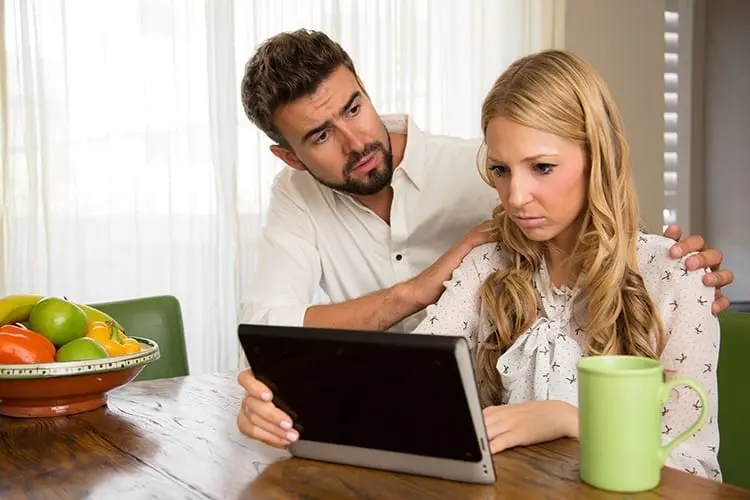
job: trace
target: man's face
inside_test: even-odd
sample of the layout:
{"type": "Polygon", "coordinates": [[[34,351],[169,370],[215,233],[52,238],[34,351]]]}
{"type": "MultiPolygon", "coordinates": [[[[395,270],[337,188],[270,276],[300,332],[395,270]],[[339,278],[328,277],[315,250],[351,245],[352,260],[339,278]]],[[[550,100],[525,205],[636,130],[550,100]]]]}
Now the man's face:
{"type": "Polygon", "coordinates": [[[393,162],[389,136],[380,118],[355,77],[346,67],[341,66],[322,82],[313,94],[299,99],[279,108],[274,115],[275,123],[291,147],[291,151],[279,146],[272,146],[272,151],[294,169],[307,171],[321,183],[333,189],[355,195],[374,195],[390,184],[393,172],[393,162]]]}

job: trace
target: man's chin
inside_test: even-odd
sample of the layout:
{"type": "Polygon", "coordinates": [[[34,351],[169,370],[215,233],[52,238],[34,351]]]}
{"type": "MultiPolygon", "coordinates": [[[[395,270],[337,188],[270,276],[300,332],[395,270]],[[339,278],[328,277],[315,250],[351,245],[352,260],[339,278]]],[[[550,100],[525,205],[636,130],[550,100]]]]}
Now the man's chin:
{"type": "Polygon", "coordinates": [[[390,185],[391,180],[391,176],[386,173],[385,167],[381,165],[377,168],[373,169],[362,175],[353,175],[348,178],[344,188],[353,194],[368,195],[373,195],[378,193],[390,185]]]}

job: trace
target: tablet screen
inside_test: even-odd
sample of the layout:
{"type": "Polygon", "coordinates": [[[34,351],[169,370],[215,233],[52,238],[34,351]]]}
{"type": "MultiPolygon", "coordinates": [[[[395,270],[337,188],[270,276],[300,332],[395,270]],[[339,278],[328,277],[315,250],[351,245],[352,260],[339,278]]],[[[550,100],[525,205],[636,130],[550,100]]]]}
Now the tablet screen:
{"type": "MultiPolygon", "coordinates": [[[[243,339],[249,362],[256,376],[272,389],[278,406],[292,416],[302,439],[313,441],[475,462],[481,461],[481,454],[456,364],[454,350],[455,338],[401,335],[402,345],[387,343],[362,343],[355,340],[358,332],[341,332],[332,340],[305,338],[303,333],[291,340],[274,333],[260,334],[257,329],[252,337],[243,339]]],[[[394,335],[386,332],[375,335],[394,335]]]]}

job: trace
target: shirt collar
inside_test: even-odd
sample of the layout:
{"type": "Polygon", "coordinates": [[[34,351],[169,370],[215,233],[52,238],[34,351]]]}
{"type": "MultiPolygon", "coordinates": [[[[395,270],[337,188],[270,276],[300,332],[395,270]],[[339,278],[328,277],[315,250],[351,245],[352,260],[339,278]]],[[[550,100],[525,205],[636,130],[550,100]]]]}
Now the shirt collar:
{"type": "Polygon", "coordinates": [[[406,133],[406,143],[403,157],[398,168],[404,172],[418,190],[423,185],[425,170],[425,148],[426,136],[424,132],[419,128],[410,115],[402,114],[392,114],[390,115],[381,115],[381,119],[389,132],[402,134],[406,133]]]}

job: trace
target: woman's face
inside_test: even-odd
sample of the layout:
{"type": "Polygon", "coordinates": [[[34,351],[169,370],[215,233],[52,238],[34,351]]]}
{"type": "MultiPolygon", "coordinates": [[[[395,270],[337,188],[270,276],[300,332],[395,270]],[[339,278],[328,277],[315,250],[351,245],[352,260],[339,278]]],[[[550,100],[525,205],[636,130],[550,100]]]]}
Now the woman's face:
{"type": "Polygon", "coordinates": [[[587,195],[586,190],[587,183],[584,151],[578,143],[543,131],[518,124],[505,117],[496,117],[488,122],[485,139],[488,149],[488,156],[491,178],[507,213],[529,239],[539,242],[550,242],[564,250],[572,249],[577,236],[579,216],[584,208],[587,195]]]}

